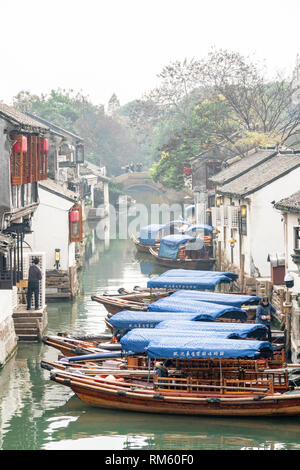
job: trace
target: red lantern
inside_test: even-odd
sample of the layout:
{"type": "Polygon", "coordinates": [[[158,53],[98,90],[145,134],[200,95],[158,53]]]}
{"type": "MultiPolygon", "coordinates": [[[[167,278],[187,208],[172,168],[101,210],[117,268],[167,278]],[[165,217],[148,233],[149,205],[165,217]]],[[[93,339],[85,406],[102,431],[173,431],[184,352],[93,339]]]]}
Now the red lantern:
{"type": "Polygon", "coordinates": [[[46,138],[44,138],[44,144],[43,149],[46,154],[49,150],[49,140],[46,138]]]}
{"type": "Polygon", "coordinates": [[[70,212],[70,221],[71,223],[75,222],[79,222],[79,212],[78,210],[74,210],[70,212]]]}
{"type": "MultiPolygon", "coordinates": [[[[22,152],[25,153],[27,152],[27,137],[23,136],[21,136],[22,144],[22,152]]],[[[13,151],[16,153],[21,153],[21,141],[17,141],[13,146],[13,151]]]]}

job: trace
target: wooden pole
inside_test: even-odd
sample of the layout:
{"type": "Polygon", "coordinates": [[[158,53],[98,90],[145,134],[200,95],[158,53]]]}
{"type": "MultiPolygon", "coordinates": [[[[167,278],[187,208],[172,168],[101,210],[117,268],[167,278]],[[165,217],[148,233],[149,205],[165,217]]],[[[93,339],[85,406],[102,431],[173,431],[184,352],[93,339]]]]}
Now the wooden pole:
{"type": "Polygon", "coordinates": [[[243,254],[241,254],[240,261],[240,276],[241,292],[244,292],[244,273],[245,255],[243,254]]]}
{"type": "Polygon", "coordinates": [[[221,254],[221,241],[218,241],[217,253],[218,259],[218,267],[219,271],[222,271],[222,267],[221,254]]]}

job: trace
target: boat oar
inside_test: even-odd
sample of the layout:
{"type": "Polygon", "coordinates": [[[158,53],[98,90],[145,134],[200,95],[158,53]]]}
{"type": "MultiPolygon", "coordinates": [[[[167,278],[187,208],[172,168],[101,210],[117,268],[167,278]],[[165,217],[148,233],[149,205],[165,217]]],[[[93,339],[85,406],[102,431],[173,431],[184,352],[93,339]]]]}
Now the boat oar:
{"type": "Polygon", "coordinates": [[[135,355],[135,353],[128,353],[124,354],[123,351],[110,351],[112,352],[99,353],[86,355],[78,356],[73,356],[65,358],[63,358],[62,362],[73,362],[90,361],[88,360],[94,361],[111,358],[121,358],[123,357],[135,355]]]}

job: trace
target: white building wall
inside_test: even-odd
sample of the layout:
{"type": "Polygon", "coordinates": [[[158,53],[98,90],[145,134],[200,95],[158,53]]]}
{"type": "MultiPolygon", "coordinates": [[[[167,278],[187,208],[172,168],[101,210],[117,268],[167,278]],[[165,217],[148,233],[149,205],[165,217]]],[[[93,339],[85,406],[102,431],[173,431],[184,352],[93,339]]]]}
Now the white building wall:
{"type": "Polygon", "coordinates": [[[12,316],[13,312],[14,296],[15,291],[12,289],[8,290],[0,290],[0,367],[4,365],[7,359],[15,349],[17,345],[17,338],[15,333],[14,324],[12,316]]]}
{"type": "Polygon", "coordinates": [[[75,263],[75,243],[69,244],[69,218],[68,213],[74,203],[66,199],[44,190],[40,185],[39,192],[40,203],[34,215],[32,225],[33,234],[26,236],[26,240],[29,244],[33,252],[46,252],[46,269],[50,270],[54,269],[55,259],[55,249],[60,248],[60,270],[66,270],[75,263]]]}
{"type": "MultiPolygon", "coordinates": [[[[284,225],[281,213],[273,207],[272,201],[276,202],[291,195],[299,189],[300,173],[300,167],[266,186],[258,191],[248,196],[245,200],[234,198],[224,197],[224,206],[229,206],[232,202],[236,206],[243,205],[247,205],[247,235],[241,236],[242,252],[245,256],[245,272],[251,276],[270,277],[270,264],[267,260],[268,254],[276,253],[280,254],[285,252],[284,243],[284,225]]],[[[231,250],[229,242],[231,235],[230,220],[229,224],[226,228],[226,240],[223,239],[222,245],[226,258],[231,261],[231,250]]],[[[240,267],[239,233],[234,228],[233,237],[237,240],[233,251],[233,263],[240,267]]],[[[217,228],[223,233],[225,228],[221,223],[217,228]]],[[[289,259],[289,266],[294,264],[289,259]]]]}
{"type": "Polygon", "coordinates": [[[270,276],[270,264],[267,260],[268,253],[284,253],[284,227],[283,218],[281,212],[273,208],[272,200],[276,202],[291,195],[299,189],[300,173],[300,167],[263,188],[250,196],[251,202],[251,220],[249,220],[251,227],[250,250],[254,263],[258,268],[262,277],[266,277],[270,276]]]}

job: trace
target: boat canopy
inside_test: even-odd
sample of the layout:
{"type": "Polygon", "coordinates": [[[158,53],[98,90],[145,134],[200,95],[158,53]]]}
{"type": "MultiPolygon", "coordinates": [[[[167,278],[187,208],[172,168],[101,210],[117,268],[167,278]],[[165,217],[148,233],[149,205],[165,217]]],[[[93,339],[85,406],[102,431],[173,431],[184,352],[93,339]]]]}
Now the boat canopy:
{"type": "Polygon", "coordinates": [[[212,322],[220,318],[228,318],[243,321],[247,321],[247,312],[234,307],[222,306],[218,305],[213,308],[211,306],[214,304],[208,304],[210,308],[206,308],[203,306],[198,312],[176,311],[136,311],[124,310],[115,314],[109,319],[109,323],[114,327],[118,329],[149,328],[154,328],[159,323],[163,321],[170,320],[210,321],[212,322]]]}
{"type": "Polygon", "coordinates": [[[239,319],[246,322],[248,316],[247,312],[238,307],[233,306],[201,301],[195,301],[185,298],[178,297],[173,299],[169,296],[158,300],[148,305],[147,310],[150,312],[162,312],[166,311],[171,312],[184,312],[197,314],[198,316],[197,320],[204,320],[213,321],[219,317],[227,317],[239,319]]]}
{"type": "Polygon", "coordinates": [[[142,227],[141,226],[140,235],[140,243],[142,244],[154,246],[159,233],[160,232],[165,228],[165,225],[159,224],[152,224],[142,227]]]}
{"type": "Polygon", "coordinates": [[[187,206],[184,209],[184,213],[185,217],[188,217],[190,213],[192,215],[195,210],[195,204],[191,204],[187,206]]]}
{"type": "Polygon", "coordinates": [[[192,225],[185,230],[185,234],[190,234],[194,232],[199,232],[204,234],[202,235],[211,235],[213,231],[213,227],[209,225],[205,224],[194,224],[196,225],[192,225]]]}
{"type": "Polygon", "coordinates": [[[268,329],[266,325],[261,324],[257,323],[252,323],[216,322],[192,322],[188,320],[179,320],[167,320],[159,323],[155,328],[155,330],[159,329],[168,330],[168,332],[173,329],[180,335],[185,331],[192,332],[205,332],[209,331],[216,332],[225,332],[229,334],[231,338],[246,338],[255,337],[258,332],[267,333],[268,329]]]}
{"type": "Polygon", "coordinates": [[[153,328],[159,323],[163,321],[177,318],[183,320],[189,320],[193,321],[197,320],[197,316],[195,313],[179,312],[157,312],[137,311],[123,310],[113,315],[109,320],[109,322],[114,328],[124,330],[130,330],[134,328],[153,328]]]}
{"type": "Polygon", "coordinates": [[[189,299],[195,301],[200,301],[224,304],[238,307],[242,307],[242,305],[257,305],[261,299],[261,297],[248,295],[234,294],[227,293],[209,292],[198,291],[188,290],[179,290],[170,295],[170,299],[178,298],[182,299],[183,298],[189,299]]]}
{"type": "Polygon", "coordinates": [[[226,339],[218,338],[217,340],[203,337],[195,338],[179,337],[164,337],[153,339],[149,344],[147,348],[147,353],[150,358],[179,359],[189,359],[196,358],[201,359],[228,358],[247,358],[270,357],[273,351],[272,345],[267,341],[248,340],[226,339]]]}
{"type": "Polygon", "coordinates": [[[158,256],[172,259],[176,259],[179,247],[179,246],[188,242],[191,243],[196,241],[196,238],[188,235],[182,234],[175,234],[171,235],[168,235],[161,238],[158,256]]]}
{"type": "MultiPolygon", "coordinates": [[[[123,351],[128,352],[133,352],[139,354],[145,352],[148,345],[154,339],[160,339],[162,342],[164,338],[174,338],[178,336],[179,332],[175,329],[168,331],[159,329],[135,328],[130,331],[123,336],[120,341],[123,351]]],[[[204,335],[207,337],[217,340],[220,338],[228,338],[231,334],[227,331],[214,332],[216,331],[197,331],[193,332],[191,331],[185,330],[180,333],[180,337],[184,337],[189,338],[193,337],[198,338],[204,335]]]]}
{"type": "Polygon", "coordinates": [[[191,222],[188,221],[183,219],[179,219],[177,220],[173,220],[165,224],[165,227],[176,227],[186,225],[190,226],[191,224],[192,226],[191,222]]]}
{"type": "Polygon", "coordinates": [[[198,277],[205,277],[210,276],[208,277],[217,276],[226,276],[232,279],[232,280],[236,280],[238,277],[237,273],[229,272],[214,271],[208,270],[191,270],[193,271],[186,269],[171,269],[166,271],[159,276],[164,277],[193,277],[191,278],[198,277]]]}
{"type": "MultiPolygon", "coordinates": [[[[158,276],[153,278],[147,282],[147,287],[155,289],[166,289],[173,290],[171,289],[198,290],[207,290],[214,291],[217,285],[221,283],[228,283],[233,282],[231,278],[224,275],[222,276],[213,276],[209,277],[195,276],[186,277],[188,276],[181,277],[179,274],[178,278],[171,276],[170,277],[164,276],[158,276]]],[[[192,273],[195,271],[189,271],[192,273]]]]}

